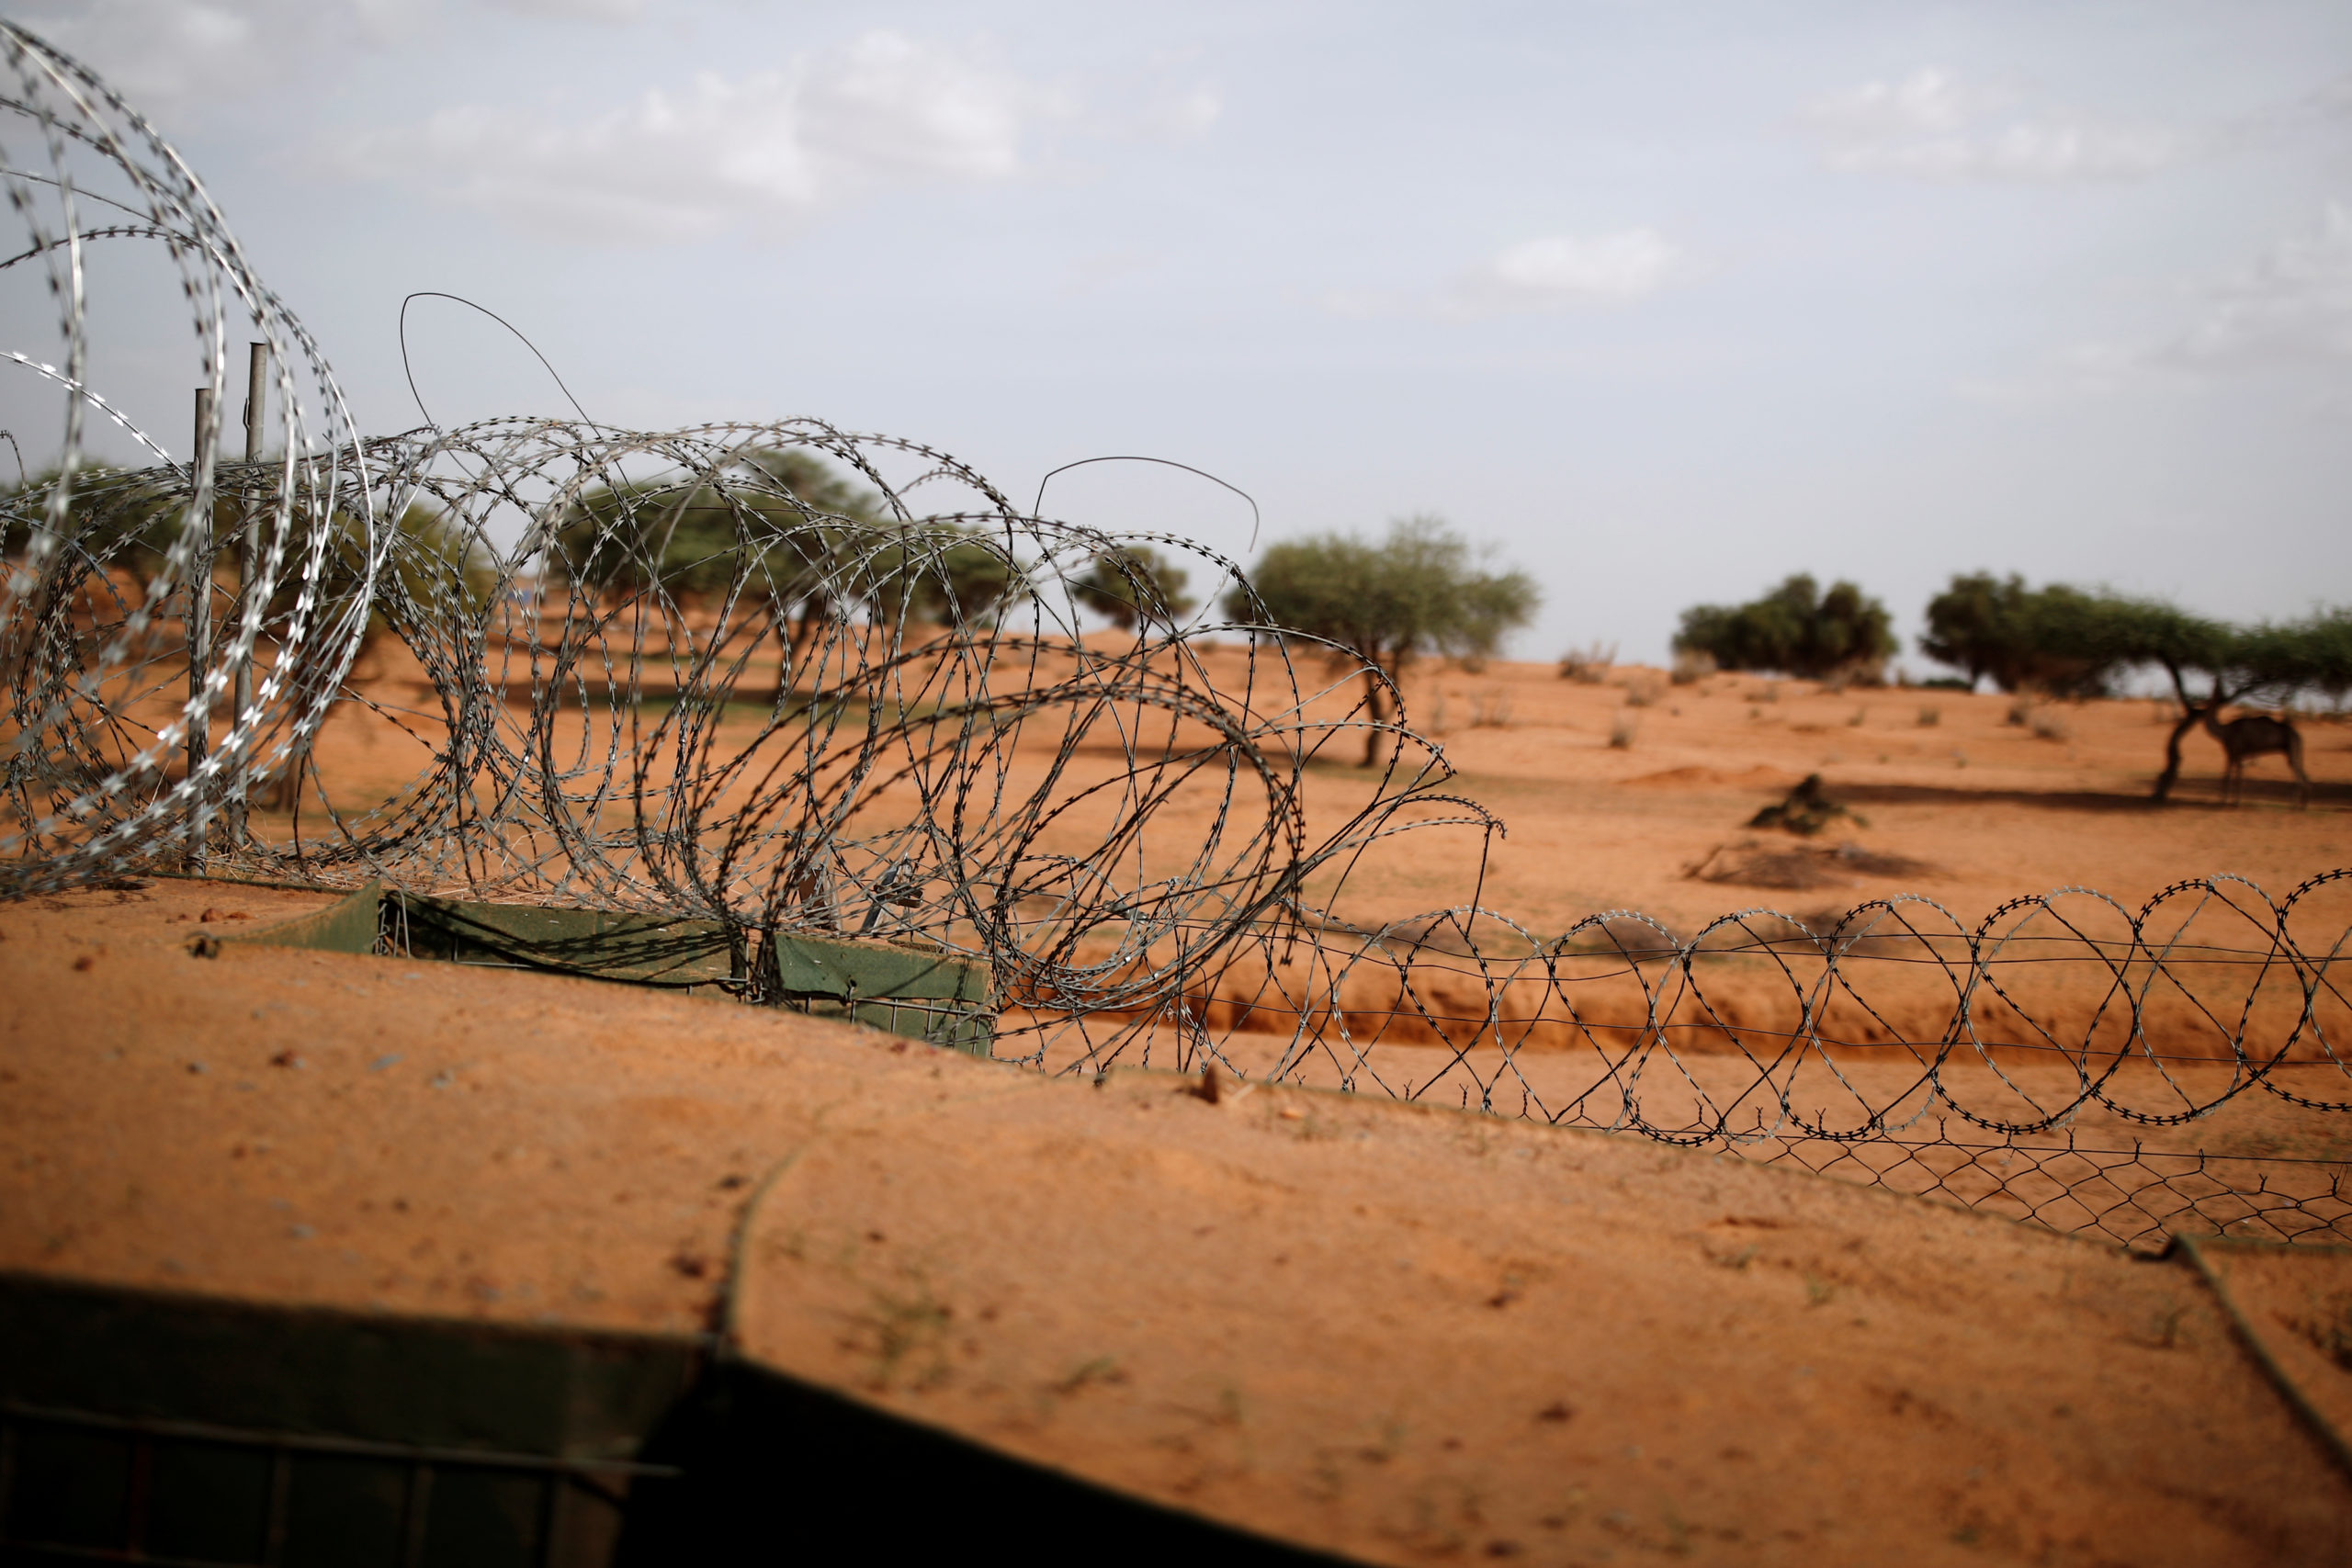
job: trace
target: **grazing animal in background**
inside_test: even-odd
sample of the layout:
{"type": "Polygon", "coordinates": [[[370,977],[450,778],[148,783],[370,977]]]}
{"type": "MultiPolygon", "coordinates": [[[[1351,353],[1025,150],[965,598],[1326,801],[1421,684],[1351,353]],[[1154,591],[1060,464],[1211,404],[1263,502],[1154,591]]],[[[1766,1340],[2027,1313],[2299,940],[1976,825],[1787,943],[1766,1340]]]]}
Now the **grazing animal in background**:
{"type": "Polygon", "coordinates": [[[2249,759],[2275,752],[2284,755],[2298,782],[2298,808],[2307,808],[2310,782],[2303,764],[2301,736],[2289,721],[2262,715],[2245,715],[2223,724],[2215,719],[2215,706],[2208,706],[2202,716],[2203,726],[2222,743],[2227,757],[2222,789],[2223,804],[2237,804],[2242,794],[2245,765],[2249,759]]]}

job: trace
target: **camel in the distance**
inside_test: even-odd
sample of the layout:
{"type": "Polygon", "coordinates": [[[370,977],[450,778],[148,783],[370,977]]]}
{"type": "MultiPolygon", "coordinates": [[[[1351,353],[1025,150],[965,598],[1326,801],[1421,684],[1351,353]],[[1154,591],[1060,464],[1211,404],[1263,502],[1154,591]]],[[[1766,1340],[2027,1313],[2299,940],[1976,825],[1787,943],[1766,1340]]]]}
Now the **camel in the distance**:
{"type": "Polygon", "coordinates": [[[2219,703],[2206,706],[2201,724],[2222,744],[2227,759],[2222,787],[2222,804],[2239,804],[2247,760],[2275,752],[2284,755],[2298,782],[2298,808],[2308,808],[2310,782],[2303,764],[2301,737],[2290,721],[2263,715],[2248,714],[2222,724],[2215,716],[2219,703]]]}

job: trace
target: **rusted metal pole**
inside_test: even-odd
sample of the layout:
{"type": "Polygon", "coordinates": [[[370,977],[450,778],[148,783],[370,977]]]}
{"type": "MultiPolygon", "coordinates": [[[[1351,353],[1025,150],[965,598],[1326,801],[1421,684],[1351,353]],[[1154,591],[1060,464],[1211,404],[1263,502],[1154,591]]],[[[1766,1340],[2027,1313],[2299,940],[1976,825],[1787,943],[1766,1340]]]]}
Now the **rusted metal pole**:
{"type": "MultiPolygon", "coordinates": [[[[254,698],[253,624],[258,622],[264,608],[254,596],[254,586],[259,571],[259,536],[263,511],[258,502],[248,497],[240,506],[238,628],[246,640],[235,663],[232,723],[243,724],[254,698]]],[[[266,343],[249,344],[248,393],[243,412],[245,463],[255,466],[261,458],[268,353],[266,343]]],[[[247,836],[250,779],[254,760],[251,748],[237,760],[223,818],[231,844],[242,846],[247,836]]]]}
{"type": "MultiPolygon", "coordinates": [[[[213,559],[210,507],[192,505],[187,523],[191,533],[187,589],[186,635],[188,659],[188,702],[186,746],[187,779],[189,786],[187,861],[190,870],[202,871],[207,858],[207,801],[198,777],[209,753],[209,694],[207,687],[212,642],[210,592],[213,559]]],[[[198,494],[211,456],[214,434],[214,391],[209,388],[196,389],[191,496],[198,494]]]]}

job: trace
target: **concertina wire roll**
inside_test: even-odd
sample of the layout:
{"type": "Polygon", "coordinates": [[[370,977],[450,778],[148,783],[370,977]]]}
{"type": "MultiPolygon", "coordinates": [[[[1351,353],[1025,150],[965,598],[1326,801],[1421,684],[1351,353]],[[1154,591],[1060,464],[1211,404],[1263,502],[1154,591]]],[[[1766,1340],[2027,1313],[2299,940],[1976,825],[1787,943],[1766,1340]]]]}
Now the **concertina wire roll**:
{"type": "Polygon", "coordinates": [[[1178,536],[1096,529],[1025,512],[970,466],[918,442],[798,419],[650,432],[529,417],[363,437],[316,343],[254,274],[196,176],[149,124],[91,73],[16,26],[0,22],[9,91],[0,157],[20,236],[0,269],[13,322],[49,324],[9,365],[56,412],[60,462],[15,484],[0,511],[0,649],[8,705],[0,750],[0,896],[64,889],[159,868],[716,920],[747,953],[786,931],[874,938],[986,962],[993,977],[996,1055],[1060,1074],[1145,1062],[1453,1103],[1699,1145],[1838,1148],[1905,1139],[1971,1148],[2194,1122],[2252,1091],[2314,1115],[2352,1106],[2343,1055],[2349,871],[2325,873],[2276,899],[2239,878],[2183,881],[2135,910],[2081,888],[2016,900],[1972,926],[1927,898],[1872,901],[1828,921],[1748,909],[1690,933],[1620,910],[1545,936],[1476,901],[1499,819],[1455,792],[1442,750],[1406,725],[1400,694],[1343,650],[1277,635],[1236,565],[1178,536]],[[102,304],[135,322],[175,285],[195,331],[199,428],[180,458],[108,395],[102,304]],[[1453,907],[1385,922],[1340,917],[1351,874],[1437,832],[1470,896],[1453,907]],[[398,784],[328,774],[316,754],[338,728],[392,736],[421,765],[398,784]],[[265,345],[267,391],[233,454],[243,341],[265,345]],[[1341,770],[1373,729],[1385,765],[1341,770]],[[90,457],[97,431],[135,464],[90,457]]]}

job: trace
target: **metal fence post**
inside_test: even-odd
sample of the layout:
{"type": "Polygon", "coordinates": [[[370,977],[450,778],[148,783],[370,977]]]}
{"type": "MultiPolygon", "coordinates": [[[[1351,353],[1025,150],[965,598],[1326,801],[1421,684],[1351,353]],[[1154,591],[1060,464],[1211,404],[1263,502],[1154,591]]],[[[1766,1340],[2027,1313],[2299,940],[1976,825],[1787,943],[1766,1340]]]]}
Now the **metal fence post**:
{"type": "Polygon", "coordinates": [[[189,524],[191,534],[187,590],[187,632],[189,700],[186,744],[187,779],[189,794],[187,863],[190,870],[202,872],[207,859],[206,792],[198,780],[209,752],[209,696],[207,686],[212,638],[210,593],[213,559],[211,506],[195,504],[195,498],[203,493],[203,478],[212,457],[215,393],[209,387],[196,389],[189,524]]]}
{"type": "MultiPolygon", "coordinates": [[[[260,504],[249,494],[239,502],[239,587],[236,612],[239,633],[248,639],[234,666],[232,723],[243,723],[254,699],[253,640],[265,607],[254,597],[254,585],[259,568],[260,504]]],[[[260,461],[268,351],[266,343],[249,344],[248,393],[243,412],[245,461],[250,469],[260,461]]],[[[254,760],[250,748],[237,759],[224,814],[227,836],[232,846],[242,845],[246,839],[251,771],[254,760]]],[[[255,476],[250,471],[245,481],[250,488],[255,476]]]]}

